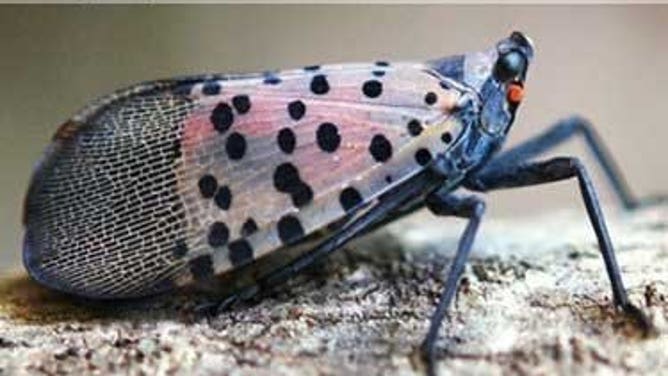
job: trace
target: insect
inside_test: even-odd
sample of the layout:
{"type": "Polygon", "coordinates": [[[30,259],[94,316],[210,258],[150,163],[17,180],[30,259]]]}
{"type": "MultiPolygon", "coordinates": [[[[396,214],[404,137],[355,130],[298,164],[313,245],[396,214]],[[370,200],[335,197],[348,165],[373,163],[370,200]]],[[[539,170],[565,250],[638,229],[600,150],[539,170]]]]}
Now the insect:
{"type": "Polygon", "coordinates": [[[572,136],[583,134],[626,208],[639,206],[590,124],[577,116],[560,122],[542,134],[506,151],[500,150],[522,100],[527,71],[534,54],[532,42],[518,31],[486,50],[419,63],[344,64],[248,75],[207,75],[143,83],[101,98],[60,126],[33,175],[25,203],[23,261],[32,277],[46,286],[80,296],[104,299],[135,297],[153,294],[248,267],[284,249],[295,249],[309,241],[316,242],[226,300],[225,306],[281,283],[350,240],[424,206],[438,216],[454,216],[468,219],[422,349],[432,366],[436,336],[452,298],[486,206],[481,198],[454,192],[461,188],[477,192],[577,179],[586,210],[597,237],[617,307],[648,325],[641,311],[629,302],[600,206],[586,168],[576,158],[565,157],[534,161],[535,157],[572,136]]]}

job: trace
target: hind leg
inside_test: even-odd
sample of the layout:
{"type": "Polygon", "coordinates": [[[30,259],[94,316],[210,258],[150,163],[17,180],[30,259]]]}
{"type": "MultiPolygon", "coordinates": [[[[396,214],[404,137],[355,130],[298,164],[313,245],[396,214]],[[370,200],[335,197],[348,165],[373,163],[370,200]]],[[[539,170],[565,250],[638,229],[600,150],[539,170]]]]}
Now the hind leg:
{"type": "Polygon", "coordinates": [[[581,195],[591,224],[597,238],[599,247],[611,285],[615,305],[634,318],[640,328],[647,334],[654,329],[652,324],[641,311],[630,302],[624,286],[612,243],[595,190],[586,169],[577,158],[563,157],[538,162],[512,163],[494,166],[494,169],[486,168],[471,177],[467,183],[467,188],[478,191],[485,192],[492,190],[527,186],[554,182],[573,178],[577,179],[581,195]]]}

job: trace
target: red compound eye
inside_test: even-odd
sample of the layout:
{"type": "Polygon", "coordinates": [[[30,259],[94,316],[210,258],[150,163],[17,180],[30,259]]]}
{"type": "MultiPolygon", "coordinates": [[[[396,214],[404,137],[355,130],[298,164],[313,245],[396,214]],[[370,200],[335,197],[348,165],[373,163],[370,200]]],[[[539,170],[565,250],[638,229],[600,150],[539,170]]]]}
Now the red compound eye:
{"type": "Polygon", "coordinates": [[[507,94],[507,98],[510,103],[515,104],[519,104],[522,100],[524,96],[524,90],[522,86],[518,84],[510,84],[508,87],[507,94]]]}

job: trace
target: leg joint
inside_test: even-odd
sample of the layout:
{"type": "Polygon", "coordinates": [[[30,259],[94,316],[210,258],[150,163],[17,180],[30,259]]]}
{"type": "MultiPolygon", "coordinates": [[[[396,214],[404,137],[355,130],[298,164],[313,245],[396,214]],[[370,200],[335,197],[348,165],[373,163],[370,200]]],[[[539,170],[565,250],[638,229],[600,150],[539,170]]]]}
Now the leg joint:
{"type": "Polygon", "coordinates": [[[583,163],[576,157],[557,157],[539,163],[538,165],[530,165],[540,171],[540,170],[544,171],[544,176],[548,178],[547,181],[552,181],[559,180],[577,175],[582,175],[585,170],[583,163]]]}
{"type": "Polygon", "coordinates": [[[477,218],[482,218],[486,210],[486,203],[483,201],[479,199],[475,198],[475,202],[473,204],[471,212],[471,216],[477,218]]]}
{"type": "Polygon", "coordinates": [[[579,158],[575,157],[568,157],[563,159],[567,159],[570,166],[570,169],[580,178],[587,174],[586,168],[585,166],[579,158]]]}
{"type": "Polygon", "coordinates": [[[447,194],[440,194],[436,193],[431,195],[426,198],[426,207],[433,213],[437,215],[449,215],[467,218],[480,218],[484,214],[486,207],[485,202],[475,196],[467,196],[463,197],[447,194]]]}
{"type": "Polygon", "coordinates": [[[592,128],[590,122],[585,118],[579,115],[573,115],[563,120],[561,124],[566,128],[570,128],[577,132],[586,134],[590,133],[592,128]]]}

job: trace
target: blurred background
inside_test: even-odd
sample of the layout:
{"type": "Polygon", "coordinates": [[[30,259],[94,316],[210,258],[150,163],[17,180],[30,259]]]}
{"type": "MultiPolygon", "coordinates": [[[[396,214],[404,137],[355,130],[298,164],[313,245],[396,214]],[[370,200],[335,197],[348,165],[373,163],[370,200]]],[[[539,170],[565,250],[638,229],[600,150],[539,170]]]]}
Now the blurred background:
{"type": "MultiPolygon", "coordinates": [[[[551,122],[575,112],[591,118],[638,195],[668,191],[666,168],[668,125],[665,121],[668,56],[668,6],[367,6],[293,5],[285,6],[229,5],[217,6],[0,6],[0,145],[0,232],[3,247],[0,251],[0,269],[19,267],[21,250],[21,205],[31,170],[58,125],[93,98],[138,81],[205,72],[249,72],[322,63],[386,60],[420,60],[486,48],[515,29],[524,31],[536,42],[536,58],[530,70],[526,96],[508,143],[514,144],[547,128],[551,122]]],[[[562,208],[582,208],[576,182],[563,182],[554,185],[494,193],[488,198],[490,216],[525,216],[562,208]]],[[[592,169],[608,214],[616,202],[580,139],[559,149],[556,153],[581,155],[592,169]]]]}

